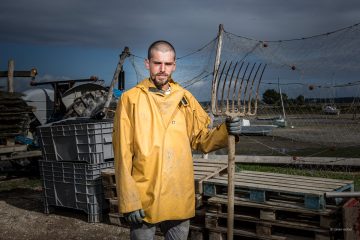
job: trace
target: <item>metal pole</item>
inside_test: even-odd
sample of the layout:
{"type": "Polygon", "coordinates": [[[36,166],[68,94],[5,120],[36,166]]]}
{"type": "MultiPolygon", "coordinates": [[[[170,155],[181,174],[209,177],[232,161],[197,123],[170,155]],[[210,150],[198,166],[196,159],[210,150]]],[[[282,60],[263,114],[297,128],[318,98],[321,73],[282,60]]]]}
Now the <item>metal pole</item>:
{"type": "Polygon", "coordinates": [[[326,198],[353,198],[351,197],[359,198],[360,196],[360,192],[326,192],[325,195],[326,198]]]}
{"type": "Polygon", "coordinates": [[[281,89],[279,82],[279,77],[278,79],[278,85],[280,97],[282,107],[283,117],[284,121],[286,119],[284,106],[282,94],[281,89]]]}

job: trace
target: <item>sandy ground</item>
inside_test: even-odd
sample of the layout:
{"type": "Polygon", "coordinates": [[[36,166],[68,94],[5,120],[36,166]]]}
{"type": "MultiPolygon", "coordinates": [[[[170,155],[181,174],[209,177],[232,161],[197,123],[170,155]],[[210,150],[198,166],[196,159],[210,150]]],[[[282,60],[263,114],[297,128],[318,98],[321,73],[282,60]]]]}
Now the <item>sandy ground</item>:
{"type": "MultiPolygon", "coordinates": [[[[104,223],[88,223],[86,214],[82,212],[62,208],[60,209],[56,208],[54,213],[47,215],[43,213],[43,207],[41,189],[37,187],[32,189],[26,188],[17,188],[12,190],[0,192],[0,239],[9,240],[13,239],[40,240],[49,240],[54,239],[58,240],[79,239],[90,240],[115,239],[120,240],[125,239],[129,239],[129,229],[123,228],[110,224],[106,218],[104,223]]],[[[156,239],[162,239],[160,236],[156,239]]]]}

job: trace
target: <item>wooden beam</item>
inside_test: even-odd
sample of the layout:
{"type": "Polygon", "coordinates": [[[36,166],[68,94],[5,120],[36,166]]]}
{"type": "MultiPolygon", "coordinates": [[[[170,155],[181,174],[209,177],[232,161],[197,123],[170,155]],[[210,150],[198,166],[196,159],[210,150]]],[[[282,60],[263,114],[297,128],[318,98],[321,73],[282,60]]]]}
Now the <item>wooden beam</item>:
{"type": "MultiPolygon", "coordinates": [[[[13,77],[35,77],[37,74],[37,70],[34,68],[29,71],[13,71],[13,77]]],[[[8,77],[8,71],[0,71],[0,77],[8,77]]]]}
{"type": "Polygon", "coordinates": [[[14,71],[14,60],[9,60],[8,65],[8,72],[7,76],[8,80],[8,91],[9,93],[13,93],[14,91],[13,79],[14,71]]]}
{"type": "MultiPolygon", "coordinates": [[[[290,156],[263,156],[241,155],[235,155],[235,162],[238,163],[262,164],[279,165],[287,165],[291,166],[302,165],[311,165],[332,166],[349,166],[360,167],[360,158],[347,158],[325,157],[298,157],[295,159],[290,156]]],[[[226,163],[227,161],[227,155],[215,155],[210,153],[207,161],[211,162],[212,159],[217,162],[221,162],[226,163]]],[[[202,159],[202,155],[198,154],[194,154],[193,157],[194,160],[198,159],[202,159]]]]}

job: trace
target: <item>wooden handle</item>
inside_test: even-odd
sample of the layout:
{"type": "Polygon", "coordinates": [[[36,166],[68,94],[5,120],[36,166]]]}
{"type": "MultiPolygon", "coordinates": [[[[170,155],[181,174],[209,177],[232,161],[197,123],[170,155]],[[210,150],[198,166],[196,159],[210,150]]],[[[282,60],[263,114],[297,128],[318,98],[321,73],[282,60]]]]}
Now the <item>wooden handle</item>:
{"type": "Polygon", "coordinates": [[[234,184],[235,162],[235,136],[229,134],[228,139],[228,205],[227,209],[228,213],[227,220],[227,240],[233,240],[233,236],[234,216],[234,184]]]}

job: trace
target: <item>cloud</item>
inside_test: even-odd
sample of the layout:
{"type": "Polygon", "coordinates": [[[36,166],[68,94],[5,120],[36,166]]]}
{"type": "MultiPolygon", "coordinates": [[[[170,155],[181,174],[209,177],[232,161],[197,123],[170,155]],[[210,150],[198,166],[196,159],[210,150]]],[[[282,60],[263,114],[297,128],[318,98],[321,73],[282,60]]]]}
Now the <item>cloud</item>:
{"type": "Polygon", "coordinates": [[[275,39],[299,37],[310,34],[316,34],[353,24],[357,21],[360,14],[360,2],[356,0],[330,2],[325,0],[311,1],[294,1],[290,2],[282,0],[270,1],[255,1],[251,0],[239,1],[232,0],[228,1],[166,1],[162,0],[144,1],[121,1],[111,0],[105,1],[88,0],[84,1],[78,0],[49,1],[45,0],[34,0],[30,2],[25,0],[5,1],[0,9],[0,26],[2,30],[0,41],[15,42],[30,42],[42,44],[73,45],[83,45],[99,47],[121,47],[127,45],[137,49],[145,49],[150,42],[161,38],[170,40],[177,46],[185,51],[195,48],[215,37],[218,25],[223,22],[226,30],[241,35],[261,39],[275,39]]]}

